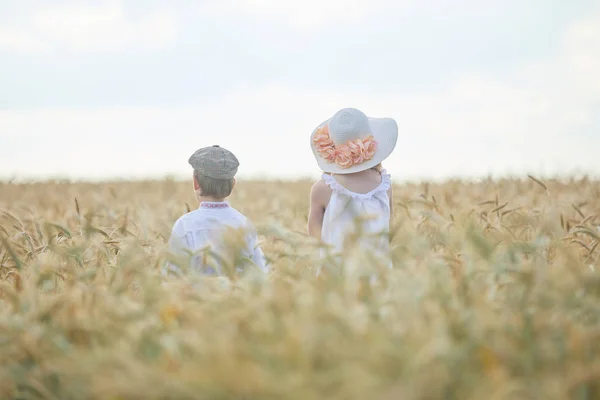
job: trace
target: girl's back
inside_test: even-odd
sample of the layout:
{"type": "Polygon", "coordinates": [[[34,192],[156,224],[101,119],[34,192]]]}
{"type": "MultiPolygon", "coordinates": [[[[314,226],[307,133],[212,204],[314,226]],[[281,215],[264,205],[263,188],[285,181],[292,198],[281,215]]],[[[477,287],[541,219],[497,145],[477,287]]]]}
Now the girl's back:
{"type": "Polygon", "coordinates": [[[321,232],[321,238],[323,242],[331,246],[334,253],[344,253],[348,246],[360,245],[361,249],[387,253],[389,249],[389,232],[391,213],[391,178],[385,171],[377,172],[372,169],[355,174],[345,175],[335,175],[323,174],[323,180],[330,192],[329,199],[325,207],[321,232]]]}

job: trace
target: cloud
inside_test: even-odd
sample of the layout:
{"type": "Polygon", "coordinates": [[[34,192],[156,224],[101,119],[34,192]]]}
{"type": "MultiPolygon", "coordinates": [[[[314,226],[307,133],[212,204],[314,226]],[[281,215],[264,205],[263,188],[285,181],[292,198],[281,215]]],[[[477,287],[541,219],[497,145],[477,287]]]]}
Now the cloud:
{"type": "Polygon", "coordinates": [[[298,27],[307,28],[328,22],[351,21],[355,21],[361,18],[369,9],[369,2],[362,0],[306,0],[302,1],[262,0],[237,0],[233,2],[232,6],[238,10],[253,15],[286,20],[298,27]]]}
{"type": "Polygon", "coordinates": [[[384,165],[398,178],[442,178],[455,175],[480,176],[489,173],[570,172],[577,167],[600,173],[600,163],[595,151],[600,145],[599,137],[590,136],[577,141],[569,137],[576,124],[563,114],[534,113],[535,103],[526,108],[528,101],[540,101],[536,96],[518,97],[525,92],[471,82],[457,85],[450,91],[417,98],[413,96],[380,96],[364,93],[319,91],[283,86],[240,89],[208,104],[176,109],[54,110],[0,112],[0,131],[11,136],[14,145],[6,147],[8,154],[0,154],[0,170],[22,175],[113,176],[121,177],[138,176],[158,177],[170,172],[186,177],[187,158],[197,147],[216,144],[232,149],[242,162],[241,176],[265,175],[283,177],[314,175],[318,173],[308,145],[308,136],[314,127],[342,106],[356,106],[375,116],[391,115],[397,119],[401,130],[398,148],[384,165]],[[484,90],[474,92],[473,86],[484,90]]]}
{"type": "Polygon", "coordinates": [[[579,23],[574,25],[568,32],[563,41],[563,47],[565,54],[567,63],[564,67],[570,70],[572,74],[570,77],[573,83],[580,88],[585,87],[589,88],[591,94],[595,96],[600,93],[600,59],[600,12],[579,23]]]}
{"type": "Polygon", "coordinates": [[[120,1],[113,0],[97,6],[87,5],[61,5],[34,9],[28,17],[25,23],[8,25],[0,28],[0,50],[16,53],[39,53],[65,49],[71,51],[80,53],[99,52],[112,52],[124,50],[133,46],[147,50],[157,50],[165,47],[175,39],[177,30],[174,15],[166,10],[157,10],[148,12],[136,19],[129,18],[120,1]]]}
{"type": "Polygon", "coordinates": [[[44,45],[38,38],[29,32],[12,27],[0,27],[0,51],[3,50],[13,53],[38,53],[44,51],[44,45]]]}
{"type": "Polygon", "coordinates": [[[289,24],[296,28],[304,30],[325,26],[334,26],[340,23],[357,23],[374,17],[378,20],[382,16],[395,15],[398,19],[419,13],[425,13],[430,16],[441,15],[447,17],[458,13],[475,14],[480,13],[489,14],[497,11],[498,6],[501,2],[497,0],[488,0],[484,2],[478,2],[470,0],[430,0],[426,2],[415,0],[305,0],[301,1],[293,0],[221,0],[217,2],[204,3],[201,8],[206,12],[216,13],[222,16],[238,14],[289,24]]]}

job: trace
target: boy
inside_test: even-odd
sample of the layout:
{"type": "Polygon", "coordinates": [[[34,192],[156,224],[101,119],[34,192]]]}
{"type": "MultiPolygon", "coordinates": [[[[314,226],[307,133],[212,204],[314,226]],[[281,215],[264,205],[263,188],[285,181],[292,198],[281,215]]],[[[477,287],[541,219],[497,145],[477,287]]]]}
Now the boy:
{"type": "MultiPolygon", "coordinates": [[[[230,206],[226,199],[232,192],[236,182],[235,177],[240,163],[233,153],[217,145],[198,149],[189,159],[189,163],[193,168],[193,184],[199,204],[199,208],[180,217],[174,224],[169,242],[169,251],[178,258],[178,265],[187,265],[191,270],[206,275],[226,275],[230,277],[234,273],[243,271],[245,266],[255,265],[264,272],[268,272],[264,255],[258,244],[257,234],[249,220],[239,212],[230,206]]],[[[178,267],[169,262],[168,269],[173,272],[181,272],[178,267]]]]}

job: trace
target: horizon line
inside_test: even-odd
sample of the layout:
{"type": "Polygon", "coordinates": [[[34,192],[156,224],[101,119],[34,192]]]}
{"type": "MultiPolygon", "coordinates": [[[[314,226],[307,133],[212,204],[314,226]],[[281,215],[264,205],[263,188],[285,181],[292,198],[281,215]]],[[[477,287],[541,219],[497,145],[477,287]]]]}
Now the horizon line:
{"type": "MultiPolygon", "coordinates": [[[[519,180],[534,178],[543,180],[558,181],[584,179],[595,181],[600,181],[600,173],[588,171],[573,171],[562,173],[536,173],[530,172],[512,173],[460,174],[434,177],[430,176],[420,176],[392,175],[392,182],[406,184],[428,182],[444,183],[449,182],[519,180]]],[[[153,175],[109,176],[98,177],[88,176],[69,176],[60,174],[44,176],[22,175],[0,176],[0,184],[24,184],[55,183],[70,184],[81,183],[98,184],[121,183],[150,182],[164,182],[168,181],[183,182],[190,181],[191,177],[184,174],[165,173],[153,175]]],[[[255,182],[290,182],[313,181],[320,179],[321,173],[309,174],[299,174],[295,176],[281,176],[265,174],[246,174],[242,173],[235,177],[238,181],[255,182]]]]}

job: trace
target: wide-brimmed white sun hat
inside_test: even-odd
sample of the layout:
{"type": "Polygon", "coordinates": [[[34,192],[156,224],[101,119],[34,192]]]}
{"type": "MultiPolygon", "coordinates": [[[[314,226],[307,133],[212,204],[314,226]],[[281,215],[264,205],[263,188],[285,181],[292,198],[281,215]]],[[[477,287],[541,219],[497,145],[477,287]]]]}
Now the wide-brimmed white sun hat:
{"type": "Polygon", "coordinates": [[[391,118],[374,118],[366,116],[362,111],[354,108],[344,108],[336,113],[330,118],[319,125],[311,134],[311,148],[321,170],[328,173],[345,174],[360,172],[375,167],[387,158],[395,148],[398,136],[398,127],[396,121],[391,118]]]}

